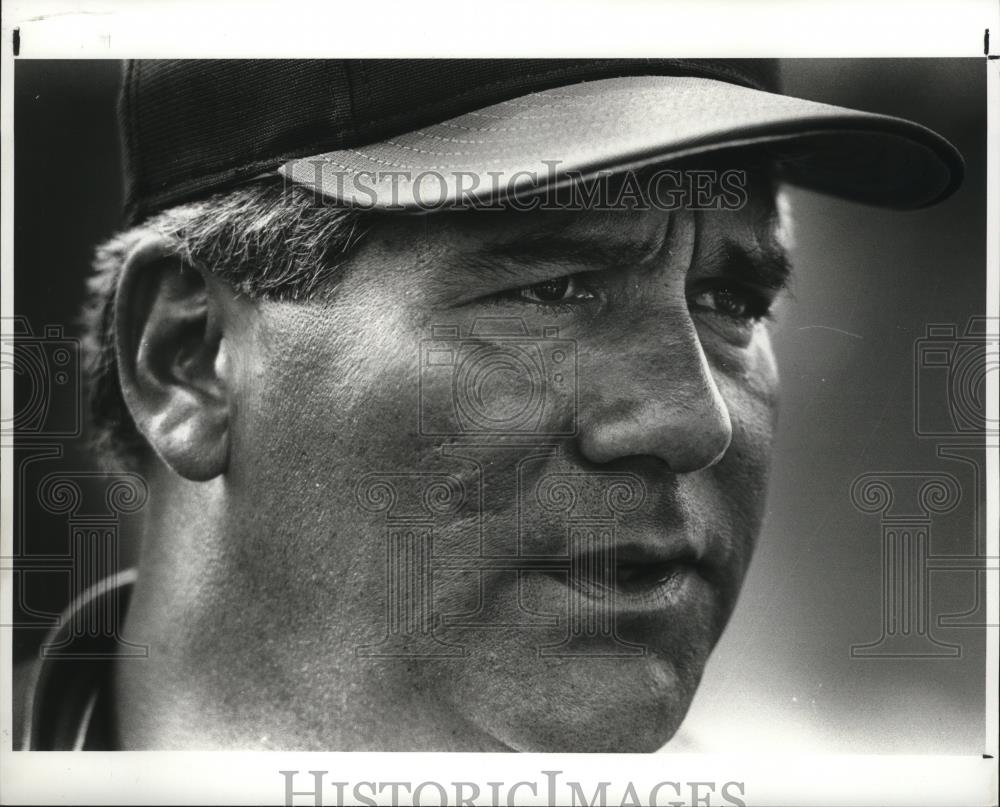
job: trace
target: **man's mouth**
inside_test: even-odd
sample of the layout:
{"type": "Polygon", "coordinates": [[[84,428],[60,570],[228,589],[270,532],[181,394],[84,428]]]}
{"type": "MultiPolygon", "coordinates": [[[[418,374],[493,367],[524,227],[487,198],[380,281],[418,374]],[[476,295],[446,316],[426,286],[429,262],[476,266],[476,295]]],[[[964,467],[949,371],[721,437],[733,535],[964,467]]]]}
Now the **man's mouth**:
{"type": "Polygon", "coordinates": [[[642,564],[620,564],[616,566],[612,584],[615,590],[624,593],[640,593],[665,584],[688,568],[689,565],[670,561],[642,564]]]}
{"type": "Polygon", "coordinates": [[[588,598],[600,601],[617,610],[659,610],[677,602],[686,584],[702,573],[702,565],[692,549],[686,548],[670,552],[633,545],[627,545],[609,550],[583,553],[574,557],[568,572],[554,572],[551,576],[588,598]]]}

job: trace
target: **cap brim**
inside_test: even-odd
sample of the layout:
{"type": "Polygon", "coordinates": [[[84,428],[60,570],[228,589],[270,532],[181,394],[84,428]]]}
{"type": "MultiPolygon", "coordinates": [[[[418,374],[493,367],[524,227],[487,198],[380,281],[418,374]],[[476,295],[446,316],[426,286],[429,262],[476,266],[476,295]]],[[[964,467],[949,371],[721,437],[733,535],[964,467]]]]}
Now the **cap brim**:
{"type": "Polygon", "coordinates": [[[783,180],[798,186],[869,204],[900,209],[920,208],[947,198],[961,183],[964,165],[958,150],[942,136],[912,121],[823,104],[704,78],[661,76],[633,76],[592,81],[536,92],[360,148],[340,150],[288,162],[279,171],[289,179],[319,191],[324,197],[349,205],[372,208],[426,210],[517,195],[574,178],[659,164],[735,148],[779,146],[786,156],[777,166],[783,180]]]}

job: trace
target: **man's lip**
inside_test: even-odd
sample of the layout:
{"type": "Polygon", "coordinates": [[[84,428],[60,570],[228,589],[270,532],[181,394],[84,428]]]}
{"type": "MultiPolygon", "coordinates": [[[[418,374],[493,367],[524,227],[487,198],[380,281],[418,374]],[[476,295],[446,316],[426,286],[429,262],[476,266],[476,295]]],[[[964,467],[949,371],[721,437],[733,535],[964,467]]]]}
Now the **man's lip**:
{"type": "Polygon", "coordinates": [[[576,596],[583,598],[576,607],[580,607],[584,601],[590,601],[598,611],[619,617],[659,616],[677,609],[688,607],[699,598],[707,594],[704,577],[697,572],[695,566],[685,563],[668,564],[653,580],[630,586],[607,586],[571,574],[545,573],[548,577],[566,589],[577,592],[576,596]]]}
{"type": "Polygon", "coordinates": [[[562,583],[580,591],[587,596],[604,600],[612,593],[617,609],[635,607],[643,610],[665,607],[671,603],[685,583],[696,576],[708,579],[707,564],[690,543],[683,542],[672,546],[630,543],[581,552],[573,556],[569,573],[553,571],[547,574],[562,583]]]}
{"type": "MultiPolygon", "coordinates": [[[[682,563],[694,564],[699,562],[698,554],[692,544],[684,541],[671,545],[640,543],[633,542],[613,545],[608,548],[615,564],[620,566],[625,565],[638,566],[655,564],[682,563]]],[[[602,554],[587,551],[587,555],[602,554]]]]}
{"type": "Polygon", "coordinates": [[[693,544],[685,540],[666,542],[651,542],[645,543],[631,542],[588,548],[573,555],[572,564],[575,569],[605,569],[611,567],[615,569],[629,572],[629,576],[635,576],[643,571],[674,565],[703,566],[705,561],[693,544]]]}

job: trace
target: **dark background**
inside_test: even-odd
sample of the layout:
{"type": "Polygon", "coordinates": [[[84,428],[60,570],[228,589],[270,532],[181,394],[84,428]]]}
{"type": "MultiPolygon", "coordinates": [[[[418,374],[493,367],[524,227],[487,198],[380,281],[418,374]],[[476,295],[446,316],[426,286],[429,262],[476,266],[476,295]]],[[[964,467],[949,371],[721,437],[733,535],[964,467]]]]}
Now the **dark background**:
{"type": "MultiPolygon", "coordinates": [[[[960,647],[961,657],[930,660],[862,660],[850,658],[850,646],[878,640],[881,630],[881,530],[878,515],[860,512],[851,502],[850,485],[862,472],[899,471],[953,474],[962,484],[962,500],[953,512],[932,521],[931,553],[937,555],[973,554],[982,521],[973,510],[981,494],[970,465],[937,456],[940,445],[959,442],[982,446],[982,439],[917,435],[913,401],[922,384],[938,419],[947,414],[946,378],[915,372],[915,346],[930,324],[953,324],[961,334],[971,316],[983,313],[985,289],[985,62],[981,60],[851,60],[788,60],[784,66],[786,92],[811,99],[911,118],[942,133],[961,149],[967,161],[967,182],[951,200],[930,210],[906,213],[877,210],[792,189],[797,236],[795,293],[779,313],[776,346],[784,382],[781,431],[776,449],[768,520],[740,607],[714,657],[681,736],[667,750],[737,749],[885,753],[980,753],[983,736],[985,654],[983,629],[937,626],[937,616],[974,609],[977,575],[967,571],[935,572],[930,576],[932,632],[936,640],[960,647]]],[[[17,61],[15,65],[15,308],[37,335],[54,324],[71,340],[79,336],[77,317],[93,246],[118,227],[121,186],[115,116],[117,61],[17,61]]],[[[53,471],[95,483],[83,438],[56,439],[21,433],[15,458],[15,550],[21,558],[15,589],[15,658],[28,659],[72,592],[70,522],[82,516],[53,513],[39,501],[38,486],[53,471]]],[[[70,423],[79,401],[72,379],[48,397],[50,421],[70,423]]],[[[119,522],[122,563],[135,559],[134,524],[127,515],[119,522]]],[[[16,409],[34,400],[30,373],[15,376],[16,409]]]]}

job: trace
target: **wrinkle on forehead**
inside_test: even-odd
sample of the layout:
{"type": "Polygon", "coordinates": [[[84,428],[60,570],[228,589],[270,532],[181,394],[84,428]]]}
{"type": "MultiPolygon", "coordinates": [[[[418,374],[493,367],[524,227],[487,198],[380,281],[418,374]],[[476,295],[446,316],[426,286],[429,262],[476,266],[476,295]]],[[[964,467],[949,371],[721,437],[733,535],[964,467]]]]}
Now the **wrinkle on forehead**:
{"type": "MultiPolygon", "coordinates": [[[[385,215],[375,222],[358,256],[362,261],[402,267],[415,282],[426,280],[445,288],[468,282],[469,276],[491,272],[494,277],[526,276],[537,266],[539,276],[550,275],[553,267],[565,266],[565,274],[592,269],[639,268],[670,263],[679,231],[678,220],[696,218],[699,241],[722,231],[748,244],[769,246],[771,252],[780,251],[791,232],[785,230],[787,203],[779,210],[770,183],[755,183],[746,209],[733,211],[643,210],[639,211],[559,210],[535,211],[494,210],[438,212],[417,216],[385,215]]],[[[695,248],[694,259],[701,253],[695,248]]]]}
{"type": "Polygon", "coordinates": [[[468,286],[471,276],[498,282],[529,279],[535,270],[539,280],[552,276],[553,267],[564,267],[565,274],[654,261],[662,255],[675,215],[664,211],[532,211],[469,211],[413,217],[386,217],[377,223],[354,260],[357,269],[404,270],[410,281],[443,291],[468,286]]]}

